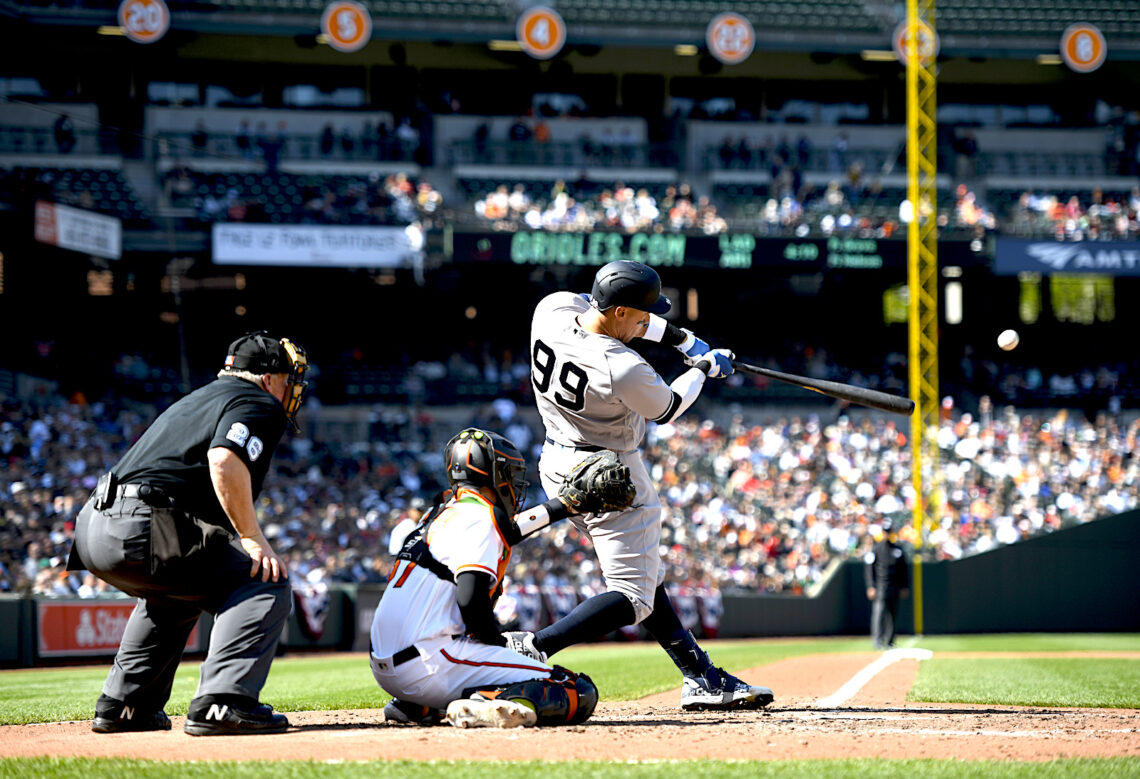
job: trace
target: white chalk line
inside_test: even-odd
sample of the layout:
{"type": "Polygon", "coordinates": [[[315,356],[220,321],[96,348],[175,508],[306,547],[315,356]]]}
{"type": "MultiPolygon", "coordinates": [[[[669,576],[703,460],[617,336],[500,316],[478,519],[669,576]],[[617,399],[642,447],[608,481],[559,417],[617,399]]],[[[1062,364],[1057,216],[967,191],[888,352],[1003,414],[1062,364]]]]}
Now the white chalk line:
{"type": "Polygon", "coordinates": [[[1088,729],[1078,730],[1060,729],[1027,731],[1023,730],[1012,731],[992,730],[947,730],[924,728],[918,729],[889,727],[891,728],[876,728],[871,732],[889,734],[939,735],[968,737],[972,736],[1042,738],[1054,738],[1060,736],[1096,736],[1102,734],[1109,734],[1132,733],[1133,729],[1088,729]]]}
{"type": "Polygon", "coordinates": [[[930,659],[934,654],[929,650],[914,648],[899,648],[888,650],[871,663],[859,671],[847,682],[833,694],[817,701],[815,705],[820,708],[834,708],[842,705],[852,698],[881,671],[896,661],[904,659],[912,659],[920,661],[930,659]]]}

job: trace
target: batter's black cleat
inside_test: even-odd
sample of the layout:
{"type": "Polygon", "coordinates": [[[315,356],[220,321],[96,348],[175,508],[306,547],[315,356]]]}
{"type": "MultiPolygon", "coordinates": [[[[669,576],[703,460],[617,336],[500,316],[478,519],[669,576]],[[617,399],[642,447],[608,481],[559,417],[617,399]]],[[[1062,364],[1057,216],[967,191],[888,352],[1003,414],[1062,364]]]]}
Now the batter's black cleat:
{"type": "Polygon", "coordinates": [[[701,677],[686,676],[683,682],[680,708],[691,711],[741,709],[761,709],[773,702],[774,696],[770,688],[751,685],[716,667],[710,667],[701,677]]]}
{"type": "Polygon", "coordinates": [[[142,710],[126,703],[103,694],[96,703],[95,714],[92,724],[92,730],[97,733],[141,732],[152,731],[170,731],[172,726],[170,719],[163,710],[142,710]]]}
{"type": "Polygon", "coordinates": [[[244,696],[221,695],[217,696],[204,696],[191,702],[184,729],[187,734],[197,736],[251,735],[282,733],[288,729],[289,723],[285,716],[274,712],[271,707],[244,696]]]}

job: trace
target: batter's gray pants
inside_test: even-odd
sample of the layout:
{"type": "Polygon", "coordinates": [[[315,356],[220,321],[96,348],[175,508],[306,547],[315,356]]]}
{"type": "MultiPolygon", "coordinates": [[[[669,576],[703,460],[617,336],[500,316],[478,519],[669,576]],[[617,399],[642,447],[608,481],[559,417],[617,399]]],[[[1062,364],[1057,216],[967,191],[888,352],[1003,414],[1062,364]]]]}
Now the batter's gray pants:
{"type": "MultiPolygon", "coordinates": [[[[607,590],[621,593],[629,599],[634,608],[637,625],[653,611],[656,588],[664,581],[665,571],[660,550],[662,519],[662,504],[646,468],[640,449],[619,454],[620,461],[628,466],[636,491],[635,503],[625,511],[570,516],[569,521],[591,538],[607,590]]],[[[543,487],[549,497],[555,496],[566,474],[579,462],[592,453],[548,442],[543,446],[539,467],[543,487]]]]}

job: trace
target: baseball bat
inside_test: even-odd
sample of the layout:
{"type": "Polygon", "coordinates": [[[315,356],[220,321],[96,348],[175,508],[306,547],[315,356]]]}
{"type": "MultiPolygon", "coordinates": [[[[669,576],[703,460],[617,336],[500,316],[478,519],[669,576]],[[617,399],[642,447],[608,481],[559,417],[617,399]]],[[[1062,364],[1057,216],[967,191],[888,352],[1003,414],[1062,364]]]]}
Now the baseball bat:
{"type": "Polygon", "coordinates": [[[911,399],[893,395],[879,391],[857,386],[791,374],[765,368],[734,360],[732,362],[735,369],[788,383],[829,396],[889,412],[902,414],[908,416],[913,413],[915,405],[911,399]]]}

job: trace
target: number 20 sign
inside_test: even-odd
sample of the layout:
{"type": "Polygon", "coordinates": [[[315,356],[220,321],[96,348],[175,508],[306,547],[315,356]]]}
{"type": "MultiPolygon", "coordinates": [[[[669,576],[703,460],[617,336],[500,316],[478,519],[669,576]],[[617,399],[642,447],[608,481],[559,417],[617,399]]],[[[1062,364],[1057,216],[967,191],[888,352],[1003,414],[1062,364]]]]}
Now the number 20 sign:
{"type": "Polygon", "coordinates": [[[137,43],[152,43],[162,38],[170,26],[170,13],[164,0],[122,0],[118,10],[118,19],[120,27],[128,38],[137,43]]]}

